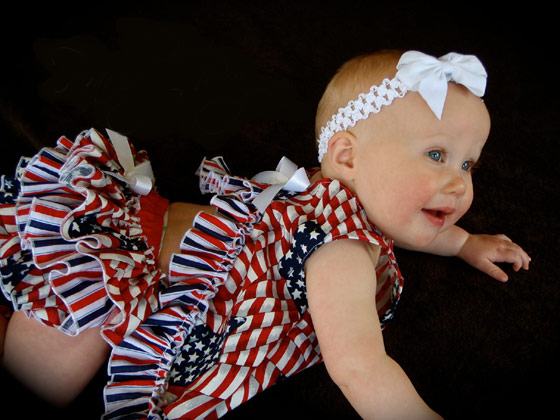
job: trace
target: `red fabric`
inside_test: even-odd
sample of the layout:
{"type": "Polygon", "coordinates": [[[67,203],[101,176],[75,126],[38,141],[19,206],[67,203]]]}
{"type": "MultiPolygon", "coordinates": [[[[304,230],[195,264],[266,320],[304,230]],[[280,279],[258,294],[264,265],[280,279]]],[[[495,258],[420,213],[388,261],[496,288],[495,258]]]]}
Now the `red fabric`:
{"type": "Polygon", "coordinates": [[[159,253],[163,230],[164,218],[166,212],[169,206],[169,200],[160,196],[156,191],[152,190],[149,194],[140,198],[140,210],[137,214],[140,219],[140,224],[142,227],[143,233],[147,238],[148,245],[154,248],[154,255],[157,262],[157,260],[159,253]]]}

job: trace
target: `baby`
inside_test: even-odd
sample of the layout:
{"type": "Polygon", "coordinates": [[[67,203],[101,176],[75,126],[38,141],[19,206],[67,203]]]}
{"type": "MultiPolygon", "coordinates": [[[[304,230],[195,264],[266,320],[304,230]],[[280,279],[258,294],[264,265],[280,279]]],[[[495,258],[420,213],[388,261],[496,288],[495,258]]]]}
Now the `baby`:
{"type": "Polygon", "coordinates": [[[83,133],[73,143],[62,137],[56,149],[46,149],[19,168],[17,181],[3,178],[1,269],[3,291],[15,308],[5,332],[4,365],[38,394],[62,406],[77,395],[109,355],[110,380],[105,390],[106,418],[137,416],[171,418],[218,418],[276,382],[322,361],[335,382],[362,418],[439,418],[423,401],[399,365],[386,354],[381,333],[397,306],[404,282],[393,253],[393,244],[407,249],[459,257],[499,281],[508,279],[495,262],[512,262],[514,270],[528,269],[530,257],[504,235],[472,235],[455,225],[471,205],[473,194],[471,174],[489,134],[490,118],[482,100],[487,74],[476,57],[449,54],[439,59],[417,52],[384,51],[352,59],[335,74],[318,106],[317,119],[320,169],[307,172],[283,158],[276,171],[262,173],[249,180],[231,175],[222,159],[204,160],[198,172],[202,191],[215,194],[209,206],[167,202],[152,189],[153,178],[146,155],[135,151],[126,138],[110,130],[108,139],[93,129],[83,133]]]}
{"type": "MultiPolygon", "coordinates": [[[[358,196],[370,221],[399,247],[442,255],[459,257],[498,280],[507,281],[507,276],[494,262],[511,262],[516,270],[528,267],[530,259],[524,251],[505,236],[471,235],[455,224],[471,206],[473,196],[471,172],[479,158],[489,133],[490,119],[484,103],[477,97],[484,91],[473,89],[475,94],[462,85],[445,81],[447,92],[443,103],[440,98],[423,97],[421,84],[429,77],[439,77],[473,79],[474,75],[461,75],[468,70],[461,67],[455,68],[447,62],[428,59],[415,52],[405,53],[383,52],[372,56],[360,57],[347,63],[331,82],[319,106],[317,127],[328,127],[326,138],[328,143],[322,162],[322,175],[340,180],[358,196]],[[368,85],[379,85],[395,67],[407,71],[407,60],[417,60],[423,64],[412,64],[420,74],[420,92],[407,92],[404,97],[384,106],[379,113],[343,130],[331,130],[328,121],[340,105],[370,89],[368,85]]],[[[357,241],[326,245],[316,252],[307,263],[307,287],[313,321],[327,370],[363,418],[429,418],[435,416],[424,404],[399,366],[385,354],[381,332],[374,308],[367,298],[375,289],[376,283],[370,273],[378,264],[377,249],[357,241]],[[334,313],[328,310],[338,299],[349,303],[345,311],[334,313]]],[[[479,77],[485,76],[483,67],[470,65],[479,71],[479,77]]],[[[399,79],[408,81],[409,74],[397,73],[399,79]]],[[[450,61],[465,62],[467,57],[453,57],[450,61]]],[[[407,87],[413,90],[416,85],[410,83],[407,87]]],[[[399,91],[393,94],[398,98],[403,93],[399,91]]],[[[439,87],[425,86],[427,91],[439,87]]]]}

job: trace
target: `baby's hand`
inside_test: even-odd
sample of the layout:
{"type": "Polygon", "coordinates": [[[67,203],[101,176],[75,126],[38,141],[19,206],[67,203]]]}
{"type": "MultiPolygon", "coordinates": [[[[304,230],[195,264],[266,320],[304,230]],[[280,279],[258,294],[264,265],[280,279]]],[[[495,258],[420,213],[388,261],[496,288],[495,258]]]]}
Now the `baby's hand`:
{"type": "Polygon", "coordinates": [[[525,251],[518,245],[513,242],[506,236],[502,234],[496,235],[474,234],[470,234],[458,254],[458,256],[474,267],[478,269],[499,281],[504,282],[508,280],[507,274],[493,263],[500,262],[512,263],[514,271],[518,271],[522,268],[527,270],[531,259],[525,251]]]}

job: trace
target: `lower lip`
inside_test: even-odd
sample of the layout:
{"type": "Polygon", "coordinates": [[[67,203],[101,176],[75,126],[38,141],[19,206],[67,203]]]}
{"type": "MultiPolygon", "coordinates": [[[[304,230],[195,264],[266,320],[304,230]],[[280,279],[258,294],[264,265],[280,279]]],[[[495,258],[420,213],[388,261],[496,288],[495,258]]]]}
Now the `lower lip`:
{"type": "Polygon", "coordinates": [[[439,212],[434,212],[423,210],[422,211],[424,215],[425,215],[429,222],[430,222],[434,225],[440,227],[444,225],[445,223],[445,216],[443,213],[439,212]]]}

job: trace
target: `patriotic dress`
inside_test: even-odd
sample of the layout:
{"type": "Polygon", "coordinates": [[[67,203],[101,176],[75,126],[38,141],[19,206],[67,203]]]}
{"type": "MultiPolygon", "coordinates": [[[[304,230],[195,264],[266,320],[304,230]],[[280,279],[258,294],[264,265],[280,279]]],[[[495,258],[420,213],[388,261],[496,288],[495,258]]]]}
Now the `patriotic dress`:
{"type": "MultiPolygon", "coordinates": [[[[112,345],[117,344],[153,312],[159,308],[158,291],[162,283],[162,272],[156,267],[164,215],[168,202],[152,191],[144,197],[132,191],[126,172],[112,142],[92,128],[80,133],[74,142],[62,136],[54,148],[45,148],[32,158],[21,158],[15,177],[2,176],[0,187],[0,286],[5,298],[10,301],[15,310],[21,310],[46,325],[53,326],[70,335],[76,335],[89,327],[101,327],[103,337],[112,345]]],[[[132,166],[148,163],[146,152],[136,152],[126,139],[125,150],[132,166]]]]}
{"type": "Polygon", "coordinates": [[[354,239],[378,245],[381,251],[377,270],[378,286],[375,298],[382,327],[391,319],[401,293],[403,281],[394,256],[392,244],[370,223],[356,196],[336,180],[322,179],[299,193],[280,192],[264,212],[259,212],[252,201],[268,186],[231,175],[221,158],[203,161],[199,171],[202,192],[215,194],[211,201],[216,214],[198,213],[193,228],[184,235],[180,252],[172,257],[169,276],[170,285],[160,292],[160,308],[113,349],[109,363],[110,380],[105,390],[105,419],[128,418],[173,419],[211,419],[220,417],[278,381],[323,361],[308,309],[304,263],[320,245],[339,239],[354,239]]]}
{"type": "Polygon", "coordinates": [[[141,189],[131,175],[150,162],[145,152],[137,151],[123,136],[111,137],[92,129],[81,132],[73,142],[62,136],[54,148],[45,148],[32,158],[22,158],[14,177],[1,176],[0,194],[0,288],[15,309],[73,336],[90,327],[100,327],[103,338],[113,346],[109,364],[109,382],[105,389],[105,418],[196,419],[218,418],[276,382],[322,361],[321,355],[308,310],[304,266],[306,260],[320,245],[339,239],[362,240],[380,247],[376,301],[382,327],[391,319],[401,294],[403,281],[393,253],[392,243],[370,224],[356,196],[336,180],[323,179],[298,192],[280,191],[263,211],[255,205],[269,185],[231,175],[221,158],[203,161],[198,173],[202,192],[213,194],[214,214],[199,213],[182,241],[180,253],[173,255],[167,279],[158,268],[157,260],[167,203],[153,188],[141,189]]]}

